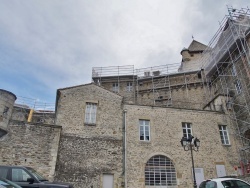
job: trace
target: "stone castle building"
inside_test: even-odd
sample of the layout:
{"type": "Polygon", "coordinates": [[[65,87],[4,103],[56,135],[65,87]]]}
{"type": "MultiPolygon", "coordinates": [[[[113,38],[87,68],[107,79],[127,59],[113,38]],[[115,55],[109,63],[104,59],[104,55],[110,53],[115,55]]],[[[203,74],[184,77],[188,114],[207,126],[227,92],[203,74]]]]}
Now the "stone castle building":
{"type": "Polygon", "coordinates": [[[131,66],[96,67],[92,69],[92,83],[59,89],[56,96],[55,112],[44,110],[37,110],[27,106],[15,103],[16,95],[6,90],[0,89],[0,147],[1,151],[0,160],[1,164],[32,166],[51,180],[69,182],[80,188],[151,188],[155,187],[182,188],[193,187],[193,176],[190,150],[185,152],[179,141],[184,137],[193,136],[199,138],[201,145],[198,152],[193,153],[196,179],[198,184],[203,180],[209,178],[233,175],[241,176],[250,172],[249,157],[250,131],[249,86],[250,76],[249,72],[250,58],[249,50],[250,38],[250,22],[248,9],[234,10],[229,9],[230,14],[223,19],[219,30],[207,46],[193,39],[189,47],[181,50],[182,59],[181,64],[166,65],[137,69],[131,66]]]}

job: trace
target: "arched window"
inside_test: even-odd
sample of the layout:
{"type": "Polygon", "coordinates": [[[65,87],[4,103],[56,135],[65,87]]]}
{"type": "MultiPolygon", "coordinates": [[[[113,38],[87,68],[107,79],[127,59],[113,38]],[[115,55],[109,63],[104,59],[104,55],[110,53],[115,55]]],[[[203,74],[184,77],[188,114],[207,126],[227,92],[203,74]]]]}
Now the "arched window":
{"type": "Polygon", "coordinates": [[[165,156],[161,155],[157,155],[152,157],[147,161],[145,168],[145,183],[146,187],[156,186],[163,187],[173,188],[177,187],[176,172],[175,168],[171,160],[165,156]]]}

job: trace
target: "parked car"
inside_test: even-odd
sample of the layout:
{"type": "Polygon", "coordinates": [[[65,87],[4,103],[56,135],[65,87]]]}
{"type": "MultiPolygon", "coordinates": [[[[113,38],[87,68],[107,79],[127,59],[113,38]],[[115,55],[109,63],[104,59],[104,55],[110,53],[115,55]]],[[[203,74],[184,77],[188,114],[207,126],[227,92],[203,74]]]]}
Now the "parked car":
{"type": "Polygon", "coordinates": [[[216,179],[211,179],[203,181],[199,186],[199,188],[250,188],[250,184],[242,180],[235,178],[214,178],[216,179]]]}
{"type": "Polygon", "coordinates": [[[3,178],[0,178],[0,188],[21,188],[19,185],[15,184],[15,183],[3,178]]]}
{"type": "Polygon", "coordinates": [[[72,184],[62,183],[50,182],[40,174],[33,169],[33,168],[21,166],[0,166],[0,178],[4,178],[11,181],[15,183],[23,188],[73,188],[72,184]]]}

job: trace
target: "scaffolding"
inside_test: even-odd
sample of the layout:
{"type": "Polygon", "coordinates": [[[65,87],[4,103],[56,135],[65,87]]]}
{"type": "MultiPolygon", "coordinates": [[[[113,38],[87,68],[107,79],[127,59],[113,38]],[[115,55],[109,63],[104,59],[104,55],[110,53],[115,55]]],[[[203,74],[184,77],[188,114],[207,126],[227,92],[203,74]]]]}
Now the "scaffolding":
{"type": "Polygon", "coordinates": [[[136,96],[142,95],[143,96],[144,93],[148,93],[146,94],[152,93],[151,101],[146,100],[148,99],[143,100],[143,97],[141,97],[141,104],[155,105],[160,106],[171,106],[172,104],[172,98],[171,87],[170,78],[171,74],[176,74],[178,71],[178,69],[180,66],[179,62],[178,64],[170,64],[158,66],[144,68],[140,69],[136,69],[136,79],[137,77],[136,84],[136,96]],[[146,86],[145,86],[144,82],[149,82],[152,83],[146,86]]]}
{"type": "Polygon", "coordinates": [[[183,71],[180,69],[181,63],[177,63],[173,64],[169,64],[138,69],[134,69],[134,66],[123,66],[101,67],[93,67],[92,72],[92,79],[94,83],[112,91],[121,94],[126,102],[131,102],[131,101],[135,104],[166,107],[171,106],[181,108],[203,109],[204,104],[197,103],[196,101],[190,101],[191,97],[189,97],[190,88],[192,87],[196,88],[204,85],[201,74],[201,71],[183,71]],[[174,99],[174,105],[173,100],[172,93],[174,89],[181,89],[185,90],[186,97],[180,100],[174,99]],[[126,81],[127,83],[131,82],[133,85],[133,92],[129,95],[121,89],[126,87],[126,81]],[[118,85],[118,88],[114,87],[118,85]]]}
{"type": "MultiPolygon", "coordinates": [[[[228,13],[220,23],[219,28],[209,43],[207,47],[203,52],[199,60],[200,66],[200,70],[195,70],[187,72],[182,72],[180,68],[180,64],[174,64],[151,67],[140,69],[136,69],[132,66],[105,67],[94,67],[92,73],[92,78],[95,83],[102,85],[105,81],[110,83],[110,78],[116,79],[119,87],[120,82],[132,80],[134,89],[133,101],[137,104],[152,105],[159,105],[159,103],[164,106],[172,106],[172,92],[174,88],[181,88],[185,89],[187,100],[179,102],[183,108],[185,102],[189,103],[186,108],[191,108],[190,104],[196,101],[190,101],[189,90],[191,84],[194,88],[198,85],[202,85],[204,92],[204,102],[199,105],[192,105],[198,109],[204,109],[218,96],[223,96],[222,98],[225,102],[227,108],[226,110],[232,121],[237,127],[235,134],[241,142],[242,146],[239,150],[239,158],[246,164],[250,158],[250,80],[250,17],[250,12],[249,8],[235,9],[228,7],[228,13]],[[171,76],[177,76],[182,74],[183,78],[182,83],[171,83],[171,76]],[[149,96],[151,103],[146,98],[144,102],[145,95],[149,96]],[[197,81],[197,74],[202,79],[197,81]],[[164,96],[161,94],[164,92],[164,96]]],[[[178,101],[175,101],[175,107],[178,107],[178,101]]],[[[216,106],[213,110],[219,110],[216,106]]]]}
{"type": "Polygon", "coordinates": [[[228,13],[220,23],[220,27],[210,42],[206,50],[203,52],[201,60],[201,66],[204,72],[207,85],[206,100],[207,102],[211,101],[214,96],[219,93],[225,97],[227,103],[227,107],[230,112],[229,115],[232,121],[237,127],[236,137],[241,141],[242,146],[239,150],[239,156],[241,161],[245,164],[249,163],[250,157],[250,133],[249,135],[250,127],[250,95],[249,91],[250,87],[250,55],[249,57],[250,50],[249,46],[250,42],[250,12],[249,8],[235,9],[228,7],[228,13]]]}
{"type": "MultiPolygon", "coordinates": [[[[119,84],[123,81],[129,81],[128,77],[123,77],[129,75],[134,87],[134,99],[135,104],[154,105],[158,105],[158,101],[162,106],[172,106],[172,92],[174,88],[181,88],[185,89],[187,102],[190,108],[189,86],[202,85],[204,92],[204,103],[197,105],[192,105],[199,109],[203,109],[214,100],[218,96],[222,96],[227,108],[225,112],[229,113],[230,118],[237,128],[236,136],[241,142],[242,146],[239,150],[239,158],[246,164],[250,158],[250,87],[250,12],[249,8],[236,9],[228,7],[228,13],[220,23],[219,28],[209,43],[207,47],[203,52],[199,60],[200,66],[200,70],[196,70],[187,72],[181,72],[180,64],[167,65],[151,67],[140,69],[136,69],[132,66],[124,67],[107,67],[109,68],[97,67],[93,68],[92,75],[92,80],[101,86],[103,81],[109,82],[112,76],[119,84]],[[176,76],[181,74],[183,77],[182,83],[171,83],[171,76],[176,76]],[[197,74],[202,79],[197,81],[197,74]],[[151,103],[145,96],[146,94],[151,101],[151,103]],[[161,95],[164,91],[165,96],[161,95]]],[[[178,101],[175,101],[175,107],[178,107],[178,101]]],[[[181,107],[185,106],[183,101],[181,101],[181,107]]],[[[215,108],[213,110],[219,110],[215,108]]]]}
{"type": "Polygon", "coordinates": [[[27,122],[31,123],[54,124],[55,116],[55,104],[53,103],[47,103],[41,102],[36,99],[29,98],[20,96],[17,96],[17,98],[15,102],[11,120],[12,123],[22,124],[27,122]]]}

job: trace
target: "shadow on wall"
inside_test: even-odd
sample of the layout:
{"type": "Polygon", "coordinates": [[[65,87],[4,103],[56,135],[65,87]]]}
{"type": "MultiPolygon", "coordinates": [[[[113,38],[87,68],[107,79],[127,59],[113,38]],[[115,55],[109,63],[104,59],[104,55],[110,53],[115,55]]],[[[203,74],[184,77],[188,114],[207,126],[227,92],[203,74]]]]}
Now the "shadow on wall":
{"type": "Polygon", "coordinates": [[[1,138],[7,134],[8,132],[0,128],[0,138],[1,138]]]}

